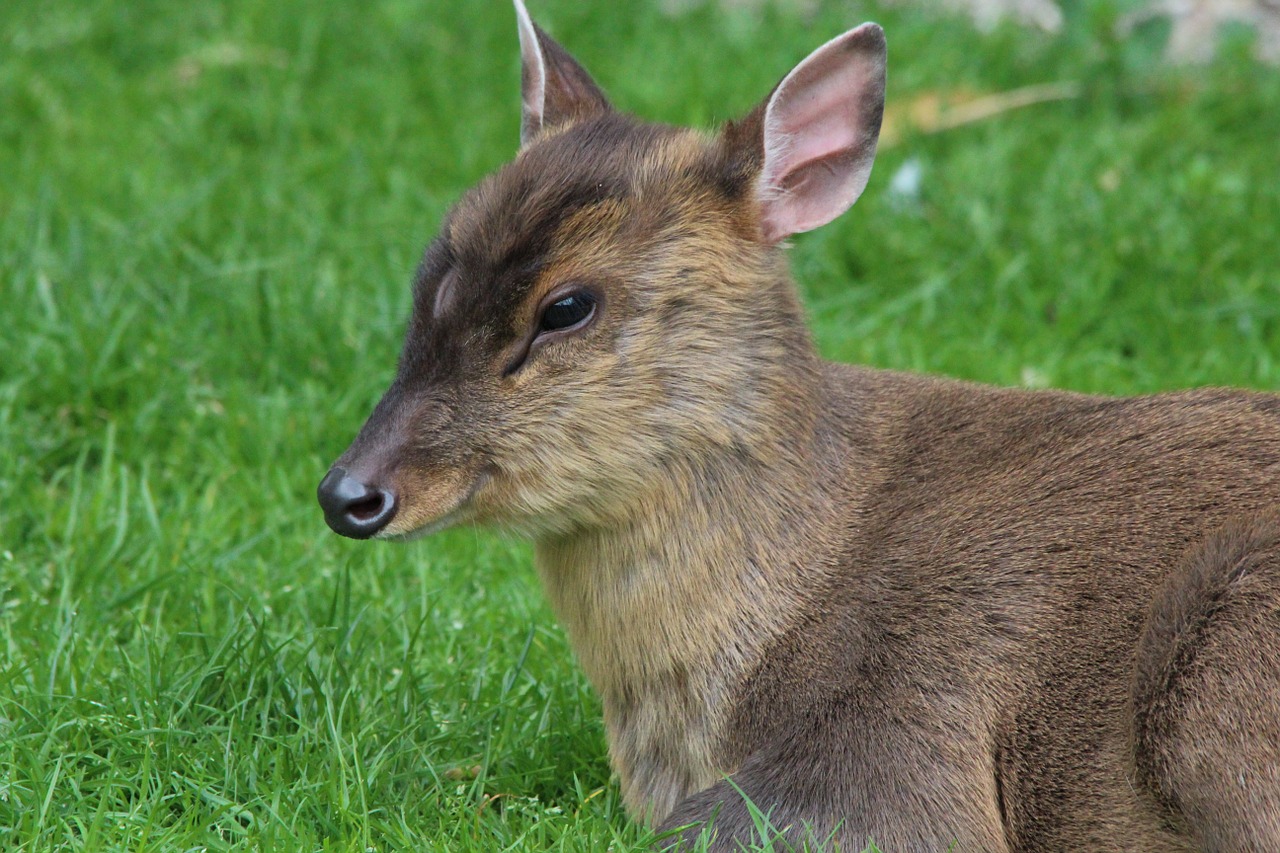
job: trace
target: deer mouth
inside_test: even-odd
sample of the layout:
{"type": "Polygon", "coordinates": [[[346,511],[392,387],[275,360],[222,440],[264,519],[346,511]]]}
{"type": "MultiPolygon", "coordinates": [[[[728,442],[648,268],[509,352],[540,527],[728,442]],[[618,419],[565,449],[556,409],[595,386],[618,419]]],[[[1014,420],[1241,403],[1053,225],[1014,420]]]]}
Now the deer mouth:
{"type": "Polygon", "coordinates": [[[461,472],[451,472],[428,483],[414,482],[409,477],[401,492],[401,506],[395,516],[376,534],[376,538],[397,541],[410,541],[436,533],[457,525],[475,521],[478,515],[473,500],[492,477],[486,469],[482,469],[469,477],[461,472]]]}

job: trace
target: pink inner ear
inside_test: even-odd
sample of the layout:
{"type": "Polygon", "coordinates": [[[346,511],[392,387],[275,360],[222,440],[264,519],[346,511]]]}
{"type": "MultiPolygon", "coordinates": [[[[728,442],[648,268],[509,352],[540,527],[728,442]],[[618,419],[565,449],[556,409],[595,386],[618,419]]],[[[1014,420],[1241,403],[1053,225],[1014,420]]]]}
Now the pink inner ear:
{"type": "Polygon", "coordinates": [[[766,109],[764,135],[765,162],[760,179],[760,193],[765,236],[771,243],[827,223],[848,208],[865,188],[873,161],[883,107],[885,64],[883,33],[878,26],[867,24],[842,35],[818,49],[788,75],[773,94],[766,109]]]}

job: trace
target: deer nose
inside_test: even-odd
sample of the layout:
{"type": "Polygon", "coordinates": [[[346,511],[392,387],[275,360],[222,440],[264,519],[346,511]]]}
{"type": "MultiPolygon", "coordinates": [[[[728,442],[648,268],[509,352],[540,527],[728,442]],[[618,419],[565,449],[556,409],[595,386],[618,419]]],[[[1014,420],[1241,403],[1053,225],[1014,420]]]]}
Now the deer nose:
{"type": "Polygon", "coordinates": [[[353,477],[342,467],[334,467],[328,472],[319,485],[317,495],[328,525],[338,534],[355,539],[368,539],[387,525],[395,514],[397,507],[396,495],[389,489],[368,485],[353,477]]]}

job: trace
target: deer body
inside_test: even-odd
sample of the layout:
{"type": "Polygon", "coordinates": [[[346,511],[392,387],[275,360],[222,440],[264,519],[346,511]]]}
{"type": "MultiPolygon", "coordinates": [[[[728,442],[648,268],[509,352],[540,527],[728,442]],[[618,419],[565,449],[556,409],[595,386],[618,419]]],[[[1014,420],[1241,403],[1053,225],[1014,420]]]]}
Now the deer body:
{"type": "Polygon", "coordinates": [[[464,522],[489,522],[534,538],[539,574],[584,669],[602,697],[612,757],[630,813],[689,841],[709,825],[717,851],[753,837],[747,796],[793,841],[836,839],[852,850],[873,839],[885,850],[1280,850],[1280,397],[1216,390],[1131,399],[1009,390],[822,362],[813,347],[778,244],[789,235],[822,225],[851,205],[868,180],[883,103],[884,38],[871,24],[828,42],[793,70],[753,113],[713,135],[642,123],[616,113],[580,66],[532,23],[518,2],[523,65],[522,149],[515,161],[462,198],[427,252],[415,282],[414,308],[396,381],[319,488],[328,523],[345,536],[409,536],[464,522]]]}
{"type": "MultiPolygon", "coordinates": [[[[1185,552],[1235,519],[1274,509],[1280,450],[1280,404],[1274,398],[1213,390],[1126,401],[1006,390],[832,366],[846,393],[837,441],[847,447],[845,477],[863,487],[829,535],[841,551],[799,618],[770,648],[742,684],[723,749],[736,784],[756,803],[774,803],[777,790],[791,791],[790,809],[772,816],[778,826],[808,821],[829,832],[818,815],[876,815],[844,838],[856,845],[873,836],[885,850],[945,849],[951,839],[967,850],[1199,850],[1169,830],[1169,813],[1141,783],[1134,762],[1134,672],[1140,637],[1158,585],[1174,581],[1185,552]]],[[[1270,754],[1230,756],[1231,775],[1276,795],[1275,747],[1270,754]]],[[[724,782],[681,806],[667,823],[678,827],[739,796],[724,782]]],[[[1253,670],[1272,652],[1261,651],[1237,662],[1251,697],[1275,719],[1277,697],[1253,670]]],[[[736,817],[740,835],[751,831],[745,810],[722,808],[721,831],[736,817]]]]}

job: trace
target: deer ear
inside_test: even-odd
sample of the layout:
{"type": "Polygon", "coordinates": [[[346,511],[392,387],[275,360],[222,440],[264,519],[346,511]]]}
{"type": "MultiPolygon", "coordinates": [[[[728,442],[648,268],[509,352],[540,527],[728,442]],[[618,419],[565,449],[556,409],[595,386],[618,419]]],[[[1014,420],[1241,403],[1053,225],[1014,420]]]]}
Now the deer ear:
{"type": "Polygon", "coordinates": [[[608,101],[590,76],[570,54],[533,23],[522,0],[514,0],[518,24],[522,67],[521,77],[522,97],[521,146],[526,145],[545,129],[562,123],[591,117],[611,110],[608,101]]]}
{"type": "Polygon", "coordinates": [[[811,230],[829,222],[849,208],[865,189],[871,172],[883,114],[886,77],[886,44],[882,28],[869,22],[847,32],[816,49],[781,81],[763,106],[763,120],[759,123],[763,161],[756,188],[764,240],[774,244],[793,234],[811,230]]]}

